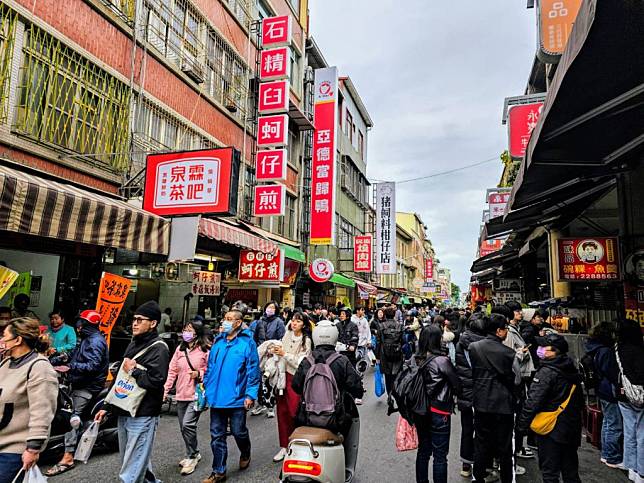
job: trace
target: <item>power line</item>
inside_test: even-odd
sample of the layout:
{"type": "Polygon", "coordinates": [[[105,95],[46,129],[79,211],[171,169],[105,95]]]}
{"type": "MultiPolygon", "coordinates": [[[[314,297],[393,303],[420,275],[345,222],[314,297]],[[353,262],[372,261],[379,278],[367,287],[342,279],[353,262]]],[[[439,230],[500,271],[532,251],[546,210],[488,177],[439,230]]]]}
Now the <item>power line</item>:
{"type": "MultiPolygon", "coordinates": [[[[500,157],[496,156],[497,157],[491,158],[468,165],[460,167],[423,176],[405,179],[398,181],[394,181],[398,184],[401,184],[421,180],[427,179],[444,175],[449,174],[467,169],[485,164],[494,161],[498,161],[500,157]]],[[[380,181],[384,181],[386,180],[370,179],[370,181],[378,182],[380,181]]]]}

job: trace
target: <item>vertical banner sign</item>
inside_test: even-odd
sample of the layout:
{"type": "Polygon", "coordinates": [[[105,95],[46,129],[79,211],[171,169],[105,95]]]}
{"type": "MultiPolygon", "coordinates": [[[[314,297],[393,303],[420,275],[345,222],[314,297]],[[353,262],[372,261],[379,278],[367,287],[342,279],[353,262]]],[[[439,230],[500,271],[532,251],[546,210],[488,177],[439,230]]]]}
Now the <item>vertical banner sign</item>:
{"type": "Polygon", "coordinates": [[[362,236],[354,236],[354,272],[371,272],[372,268],[372,235],[366,235],[362,236]]]}
{"type": "Polygon", "coordinates": [[[489,218],[494,218],[502,216],[505,214],[505,210],[510,198],[510,194],[509,190],[508,192],[488,192],[489,218]]]}
{"type": "Polygon", "coordinates": [[[336,150],[337,102],[338,79],[336,66],[315,70],[314,120],[315,126],[313,146],[311,196],[310,245],[335,245],[335,197],[336,175],[336,150]]]}
{"type": "Polygon", "coordinates": [[[397,274],[396,251],[395,183],[391,182],[375,184],[376,201],[376,273],[381,274],[397,274]]]}
{"type": "Polygon", "coordinates": [[[254,193],[254,216],[282,216],[285,214],[286,194],[286,189],[284,185],[279,184],[275,185],[269,185],[255,186],[254,193]]]}
{"type": "Polygon", "coordinates": [[[256,160],[256,171],[255,176],[258,181],[286,181],[287,177],[287,149],[276,149],[274,150],[262,150],[257,153],[256,160]]]}
{"type": "Polygon", "coordinates": [[[100,330],[105,336],[109,346],[111,332],[119,316],[131,287],[131,280],[111,273],[103,272],[101,279],[96,309],[101,315],[100,330]]]}
{"type": "Polygon", "coordinates": [[[433,280],[433,260],[432,258],[428,258],[426,259],[425,260],[425,282],[432,282],[433,280]]]}
{"type": "Polygon", "coordinates": [[[510,108],[508,115],[509,147],[510,156],[515,159],[522,159],[525,155],[532,131],[536,126],[543,107],[543,102],[529,104],[517,105],[510,108]]]}
{"type": "Polygon", "coordinates": [[[558,58],[562,55],[564,51],[582,2],[582,0],[540,0],[538,3],[538,25],[539,47],[538,56],[543,62],[552,63],[558,62],[558,58]]]}
{"type": "Polygon", "coordinates": [[[262,48],[268,48],[286,46],[290,44],[292,36],[292,21],[290,15],[270,17],[262,19],[261,34],[262,32],[262,48]]]}
{"type": "Polygon", "coordinates": [[[616,280],[621,279],[621,262],[619,257],[618,238],[614,237],[594,237],[592,238],[563,238],[558,240],[559,270],[559,279],[563,281],[587,281],[616,280]]]}

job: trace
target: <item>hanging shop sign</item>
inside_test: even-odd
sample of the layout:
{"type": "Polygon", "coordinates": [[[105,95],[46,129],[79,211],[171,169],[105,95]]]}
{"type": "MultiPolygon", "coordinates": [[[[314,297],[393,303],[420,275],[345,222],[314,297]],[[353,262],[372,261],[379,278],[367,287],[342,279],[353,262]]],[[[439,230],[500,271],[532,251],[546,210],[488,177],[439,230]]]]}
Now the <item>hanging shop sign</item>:
{"type": "Polygon", "coordinates": [[[292,21],[290,15],[270,17],[262,19],[261,26],[261,43],[263,48],[272,47],[285,46],[291,44],[292,34],[292,21]]]}
{"type": "Polygon", "coordinates": [[[521,288],[522,284],[520,279],[501,279],[495,278],[493,282],[493,287],[495,292],[521,292],[521,288]]]}
{"type": "Polygon", "coordinates": [[[177,152],[162,154],[152,154],[147,157],[145,186],[143,204],[143,209],[161,216],[189,214],[217,214],[234,216],[236,213],[240,156],[239,151],[232,148],[214,149],[177,152]]]}
{"type": "Polygon", "coordinates": [[[288,146],[288,115],[286,114],[263,116],[258,119],[257,145],[259,148],[276,147],[288,146]]]}
{"type": "Polygon", "coordinates": [[[335,245],[335,223],[336,155],[336,149],[337,103],[338,79],[336,66],[315,70],[314,122],[316,128],[314,132],[313,143],[312,173],[310,218],[310,245],[335,245]]]}
{"type": "Polygon", "coordinates": [[[633,251],[626,259],[624,265],[625,276],[624,289],[624,306],[627,319],[638,321],[644,332],[644,248],[640,248],[633,251]]]}
{"type": "Polygon", "coordinates": [[[286,188],[284,185],[276,184],[278,185],[267,185],[255,186],[254,191],[254,216],[283,216],[285,212],[286,188]]]}
{"type": "Polygon", "coordinates": [[[221,289],[221,275],[222,274],[208,271],[195,271],[192,276],[192,282],[191,291],[194,296],[219,296],[221,289]]]}
{"type": "Polygon", "coordinates": [[[279,283],[284,277],[284,258],[281,250],[278,248],[274,254],[267,254],[250,250],[240,250],[239,274],[238,279],[242,282],[256,281],[267,282],[275,282],[279,283]]]}
{"type": "Polygon", "coordinates": [[[312,280],[316,282],[321,283],[328,281],[332,277],[334,273],[334,267],[331,261],[327,259],[323,259],[319,258],[312,261],[312,262],[309,266],[309,275],[312,280]]]}
{"type": "Polygon", "coordinates": [[[96,309],[101,315],[99,329],[105,335],[108,345],[110,342],[111,332],[120,314],[132,284],[132,280],[113,274],[107,272],[103,272],[101,278],[96,309]]]}
{"type": "Polygon", "coordinates": [[[258,181],[286,181],[288,169],[287,168],[287,149],[276,149],[274,150],[262,150],[258,151],[256,157],[255,176],[258,181]]]}
{"type": "Polygon", "coordinates": [[[479,257],[486,256],[499,250],[503,248],[504,240],[502,239],[491,239],[482,241],[479,250],[479,257]]]}
{"type": "Polygon", "coordinates": [[[372,269],[372,235],[366,235],[362,236],[354,236],[354,272],[364,272],[369,273],[372,269]]]}
{"type": "Polygon", "coordinates": [[[433,259],[431,258],[427,258],[424,260],[425,264],[425,275],[424,273],[425,282],[432,282],[433,280],[433,269],[434,271],[433,263],[433,259]]]}
{"type": "Polygon", "coordinates": [[[532,132],[536,126],[543,107],[543,101],[536,103],[517,105],[510,107],[508,115],[509,145],[510,156],[515,159],[522,159],[525,155],[530,138],[532,132]]]}
{"type": "Polygon", "coordinates": [[[395,183],[390,182],[380,183],[375,185],[376,201],[376,273],[381,274],[393,274],[397,273],[396,252],[395,183]]]}
{"type": "Polygon", "coordinates": [[[14,282],[18,279],[19,273],[12,270],[4,266],[0,266],[0,299],[2,299],[12,286],[14,282]]]}
{"type": "Polygon", "coordinates": [[[505,210],[510,198],[511,191],[499,192],[492,190],[488,190],[488,195],[489,215],[488,219],[499,217],[505,215],[505,210]]]}
{"type": "Polygon", "coordinates": [[[621,278],[618,237],[597,237],[595,238],[563,238],[558,240],[559,280],[564,281],[586,281],[617,280],[621,278]]]}
{"type": "Polygon", "coordinates": [[[260,81],[288,79],[289,75],[290,59],[289,47],[279,47],[281,48],[267,49],[262,51],[260,55],[260,81]]]}
{"type": "Polygon", "coordinates": [[[538,38],[539,47],[537,55],[542,62],[547,63],[557,63],[560,57],[563,53],[571,33],[578,13],[583,0],[539,0],[537,13],[538,21],[538,38]]]}
{"type": "Polygon", "coordinates": [[[471,301],[475,303],[480,302],[484,302],[492,300],[492,288],[487,285],[483,285],[473,284],[471,287],[471,301]]]}
{"type": "Polygon", "coordinates": [[[264,82],[260,83],[259,90],[258,111],[260,115],[267,114],[281,113],[288,112],[289,108],[289,86],[290,84],[288,80],[278,80],[280,81],[264,82]]]}

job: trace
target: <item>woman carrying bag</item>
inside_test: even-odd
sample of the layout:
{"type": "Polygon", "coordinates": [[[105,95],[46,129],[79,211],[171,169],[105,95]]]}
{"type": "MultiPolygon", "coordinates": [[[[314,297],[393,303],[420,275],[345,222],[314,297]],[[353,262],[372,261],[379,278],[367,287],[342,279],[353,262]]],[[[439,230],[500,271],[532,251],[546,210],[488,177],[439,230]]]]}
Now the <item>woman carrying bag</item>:
{"type": "Polygon", "coordinates": [[[196,391],[202,382],[206,369],[210,346],[204,330],[203,323],[195,320],[185,325],[181,334],[182,340],[175,352],[170,362],[167,380],[164,387],[164,401],[176,381],[176,398],[179,427],[186,447],[186,457],[179,462],[181,475],[188,475],[194,472],[201,458],[197,442],[197,424],[204,407],[199,407],[200,403],[196,395],[196,391]]]}

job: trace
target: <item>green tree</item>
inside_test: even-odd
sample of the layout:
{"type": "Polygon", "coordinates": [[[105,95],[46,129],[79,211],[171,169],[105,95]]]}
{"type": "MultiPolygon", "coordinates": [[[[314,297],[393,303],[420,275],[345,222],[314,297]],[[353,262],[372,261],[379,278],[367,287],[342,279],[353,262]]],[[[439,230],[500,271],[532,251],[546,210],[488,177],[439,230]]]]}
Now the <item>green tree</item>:
{"type": "Polygon", "coordinates": [[[451,283],[451,289],[452,299],[453,303],[459,303],[461,291],[459,286],[454,283],[451,283]]]}

